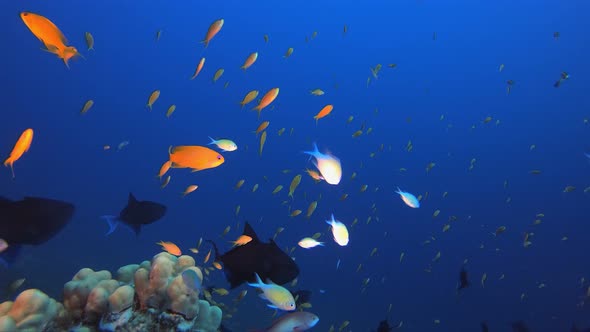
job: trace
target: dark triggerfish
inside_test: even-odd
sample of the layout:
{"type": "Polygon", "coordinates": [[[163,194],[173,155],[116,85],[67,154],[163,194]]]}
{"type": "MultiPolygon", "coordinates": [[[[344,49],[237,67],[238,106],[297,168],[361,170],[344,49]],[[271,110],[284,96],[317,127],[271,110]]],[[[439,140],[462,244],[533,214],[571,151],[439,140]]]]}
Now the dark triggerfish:
{"type": "Polygon", "coordinates": [[[253,283],[256,279],[255,274],[258,274],[262,280],[271,279],[275,284],[282,285],[288,283],[297,277],[299,273],[299,269],[296,263],[289,255],[279,248],[273,240],[267,243],[261,242],[251,226],[248,222],[246,222],[243,235],[249,236],[252,240],[244,245],[236,247],[220,256],[217,246],[212,242],[215,252],[216,261],[222,262],[224,266],[223,270],[227,280],[230,284],[232,289],[237,287],[245,282],[253,283]]]}
{"type": "Polygon", "coordinates": [[[122,223],[132,229],[136,235],[139,235],[142,225],[150,224],[162,218],[166,213],[167,207],[159,203],[148,201],[138,201],[131,192],[130,192],[127,206],[121,211],[119,216],[106,215],[101,217],[106,220],[109,225],[109,229],[106,235],[113,233],[116,229],[119,223],[122,223]]]}
{"type": "Polygon", "coordinates": [[[0,197],[0,238],[7,242],[8,247],[0,256],[0,264],[9,265],[14,262],[19,252],[22,245],[40,245],[52,238],[68,224],[74,214],[75,208],[72,204],[57,200],[34,197],[26,197],[22,200],[18,201],[12,201],[8,199],[0,197]]]}

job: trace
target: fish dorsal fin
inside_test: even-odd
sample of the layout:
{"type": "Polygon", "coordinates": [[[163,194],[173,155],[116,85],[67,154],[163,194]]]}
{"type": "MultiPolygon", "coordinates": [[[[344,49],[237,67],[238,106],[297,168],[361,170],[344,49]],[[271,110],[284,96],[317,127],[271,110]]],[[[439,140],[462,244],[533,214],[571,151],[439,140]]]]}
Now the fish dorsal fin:
{"type": "Polygon", "coordinates": [[[246,221],[244,228],[243,236],[244,235],[246,235],[252,238],[251,242],[260,242],[260,241],[257,235],[250,224],[247,222],[246,221]]]}
{"type": "Polygon", "coordinates": [[[129,193],[128,204],[130,206],[137,205],[138,203],[137,199],[135,197],[132,193],[129,193]]]}

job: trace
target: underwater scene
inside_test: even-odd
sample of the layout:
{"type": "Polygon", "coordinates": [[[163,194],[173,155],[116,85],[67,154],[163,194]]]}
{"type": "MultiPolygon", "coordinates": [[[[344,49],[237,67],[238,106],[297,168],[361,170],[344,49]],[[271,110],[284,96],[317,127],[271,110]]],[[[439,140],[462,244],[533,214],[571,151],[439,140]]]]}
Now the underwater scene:
{"type": "Polygon", "coordinates": [[[35,331],[370,332],[401,331],[414,332],[576,332],[590,331],[590,47],[590,1],[371,0],[363,1],[171,1],[5,0],[0,3],[1,76],[0,165],[0,332],[35,331]]]}

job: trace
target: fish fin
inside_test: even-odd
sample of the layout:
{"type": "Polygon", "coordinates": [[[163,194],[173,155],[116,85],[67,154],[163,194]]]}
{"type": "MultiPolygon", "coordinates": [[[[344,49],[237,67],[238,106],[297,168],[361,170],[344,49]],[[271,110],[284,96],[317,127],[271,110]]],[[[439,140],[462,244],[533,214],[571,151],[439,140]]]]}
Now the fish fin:
{"type": "Polygon", "coordinates": [[[130,192],[129,194],[128,201],[128,205],[130,206],[139,204],[138,203],[138,202],[134,195],[130,192]]]}
{"type": "Polygon", "coordinates": [[[209,136],[209,139],[212,141],[207,145],[216,144],[217,143],[216,140],[209,136]]]}
{"type": "Polygon", "coordinates": [[[253,239],[250,241],[254,243],[260,242],[260,241],[257,235],[251,226],[248,222],[246,222],[244,228],[243,236],[244,235],[246,235],[253,239]]]}
{"type": "Polygon", "coordinates": [[[274,309],[278,309],[278,307],[272,304],[267,304],[267,307],[274,309]]]}
{"type": "Polygon", "coordinates": [[[100,217],[100,218],[106,220],[109,226],[109,229],[105,235],[106,236],[110,235],[111,234],[116,230],[119,223],[118,218],[118,217],[111,215],[105,215],[100,217]]]}
{"type": "Polygon", "coordinates": [[[21,251],[22,247],[21,245],[9,245],[9,247],[4,250],[0,255],[0,266],[3,266],[7,268],[13,265],[18,257],[21,251]]]}

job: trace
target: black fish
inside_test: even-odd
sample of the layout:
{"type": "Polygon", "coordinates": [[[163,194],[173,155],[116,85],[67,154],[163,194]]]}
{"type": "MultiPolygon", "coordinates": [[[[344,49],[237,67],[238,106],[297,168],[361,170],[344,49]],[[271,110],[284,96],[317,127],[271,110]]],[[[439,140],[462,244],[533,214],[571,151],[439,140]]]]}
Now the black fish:
{"type": "Polygon", "coordinates": [[[273,240],[267,243],[261,242],[249,223],[246,221],[243,234],[253,238],[247,244],[233,248],[221,256],[214,242],[209,240],[212,244],[215,250],[216,260],[222,262],[224,266],[223,270],[227,280],[230,284],[231,290],[246,282],[254,283],[256,281],[255,274],[257,273],[263,281],[267,282],[267,278],[280,285],[290,282],[297,277],[299,273],[299,269],[294,260],[287,254],[279,248],[273,240]]]}
{"type": "Polygon", "coordinates": [[[8,199],[0,197],[0,238],[5,240],[9,246],[2,254],[0,259],[6,264],[12,263],[16,258],[20,249],[21,245],[40,245],[52,238],[68,224],[74,214],[75,208],[72,204],[66,202],[44,198],[30,197],[26,197],[20,201],[12,201],[8,199]]]}
{"type": "Polygon", "coordinates": [[[387,320],[384,320],[380,322],[378,328],[377,327],[377,332],[388,332],[393,330],[393,327],[390,327],[387,320]]]}
{"type": "Polygon", "coordinates": [[[489,330],[488,326],[486,322],[481,322],[481,331],[484,332],[489,332],[489,330]]]}
{"type": "Polygon", "coordinates": [[[311,298],[312,292],[308,290],[299,290],[297,291],[290,291],[294,299],[296,299],[296,306],[299,307],[299,305],[305,303],[309,303],[311,302],[311,298]]]}
{"type": "Polygon", "coordinates": [[[511,325],[513,332],[531,332],[523,321],[516,321],[518,322],[513,322],[511,325]]]}
{"type": "Polygon", "coordinates": [[[109,225],[109,231],[105,234],[108,235],[115,231],[119,223],[123,223],[134,231],[136,235],[139,235],[142,225],[150,224],[162,218],[166,213],[167,207],[159,203],[148,201],[138,201],[131,192],[130,192],[127,206],[121,211],[118,217],[109,215],[100,217],[107,221],[109,225]]]}
{"type": "Polygon", "coordinates": [[[457,288],[457,291],[459,291],[470,286],[470,283],[468,279],[468,274],[465,268],[463,267],[462,266],[460,273],[459,280],[459,284],[457,288]]]}

